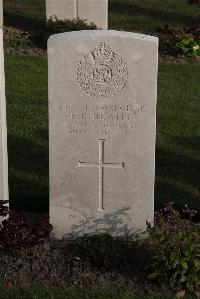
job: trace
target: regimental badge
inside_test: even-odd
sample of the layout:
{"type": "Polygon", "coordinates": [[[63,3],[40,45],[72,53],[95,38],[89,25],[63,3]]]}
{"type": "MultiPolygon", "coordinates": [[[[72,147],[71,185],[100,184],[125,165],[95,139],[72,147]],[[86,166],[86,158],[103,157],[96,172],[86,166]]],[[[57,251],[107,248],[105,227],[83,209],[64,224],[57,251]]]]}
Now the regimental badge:
{"type": "Polygon", "coordinates": [[[128,78],[128,71],[127,66],[123,59],[117,54],[105,43],[101,42],[98,48],[96,48],[90,53],[83,58],[78,65],[77,74],[77,80],[82,90],[90,96],[98,98],[109,98],[115,95],[121,91],[127,84],[128,78]]]}

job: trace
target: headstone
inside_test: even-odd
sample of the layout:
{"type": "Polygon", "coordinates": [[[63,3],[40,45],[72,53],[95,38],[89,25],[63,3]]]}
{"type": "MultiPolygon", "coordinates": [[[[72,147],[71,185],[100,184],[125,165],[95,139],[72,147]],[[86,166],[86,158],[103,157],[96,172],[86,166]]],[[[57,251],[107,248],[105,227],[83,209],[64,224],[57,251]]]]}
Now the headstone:
{"type": "Polygon", "coordinates": [[[78,17],[81,19],[86,19],[89,24],[92,23],[94,23],[99,28],[103,29],[107,29],[108,27],[108,0],[79,0],[78,3],[78,17]]]}
{"type": "Polygon", "coordinates": [[[0,200],[8,200],[8,167],[7,146],[7,135],[6,114],[6,108],[5,91],[5,87],[4,66],[4,60],[3,39],[3,31],[4,30],[0,29],[0,200]]]}
{"type": "Polygon", "coordinates": [[[46,0],[46,10],[47,20],[51,17],[55,18],[55,16],[59,19],[78,19],[76,18],[87,20],[88,24],[92,23],[96,24],[98,28],[105,29],[107,29],[108,25],[108,0],[46,0]]]}
{"type": "Polygon", "coordinates": [[[3,0],[0,0],[0,28],[3,28],[3,0]]]}
{"type": "Polygon", "coordinates": [[[61,20],[66,19],[76,19],[77,17],[77,13],[76,4],[77,4],[75,0],[46,0],[46,10],[47,20],[48,18],[57,16],[56,17],[61,20]]]}
{"type": "Polygon", "coordinates": [[[128,235],[145,229],[146,220],[152,223],[154,211],[154,186],[156,115],[158,45],[157,38],[141,34],[122,32],[96,30],[65,33],[52,36],[48,43],[49,89],[49,138],[50,160],[50,218],[54,228],[54,237],[77,237],[85,234],[102,233],[108,233],[114,236],[128,235]]]}

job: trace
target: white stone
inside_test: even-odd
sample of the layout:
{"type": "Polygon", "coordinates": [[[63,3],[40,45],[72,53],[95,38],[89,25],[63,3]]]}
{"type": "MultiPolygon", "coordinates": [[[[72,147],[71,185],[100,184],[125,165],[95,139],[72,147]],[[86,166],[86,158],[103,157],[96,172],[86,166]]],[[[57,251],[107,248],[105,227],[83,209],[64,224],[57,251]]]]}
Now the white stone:
{"type": "Polygon", "coordinates": [[[89,24],[92,23],[96,24],[98,28],[105,29],[109,28],[108,27],[108,0],[79,0],[78,3],[78,17],[81,19],[86,19],[89,24]]]}
{"type": "Polygon", "coordinates": [[[50,218],[54,228],[54,236],[58,237],[69,236],[73,237],[93,233],[108,233],[114,236],[132,234],[139,230],[144,230],[146,226],[146,220],[152,223],[154,211],[154,182],[155,160],[156,110],[157,84],[158,38],[133,33],[97,30],[66,33],[52,36],[48,43],[49,91],[49,139],[50,161],[50,218]]]}
{"type": "Polygon", "coordinates": [[[3,31],[4,30],[0,29],[0,200],[8,200],[8,167],[7,146],[7,135],[6,114],[6,109],[5,90],[5,86],[4,65],[4,60],[3,39],[3,31]]]}
{"type": "Polygon", "coordinates": [[[47,19],[48,19],[55,16],[59,19],[78,19],[76,18],[87,20],[88,24],[92,23],[96,24],[98,28],[105,29],[107,29],[108,25],[108,0],[46,0],[46,11],[47,19]]]}
{"type": "Polygon", "coordinates": [[[46,0],[46,10],[47,20],[48,18],[57,16],[56,17],[61,20],[64,19],[76,19],[77,17],[76,4],[75,0],[46,0]]]}

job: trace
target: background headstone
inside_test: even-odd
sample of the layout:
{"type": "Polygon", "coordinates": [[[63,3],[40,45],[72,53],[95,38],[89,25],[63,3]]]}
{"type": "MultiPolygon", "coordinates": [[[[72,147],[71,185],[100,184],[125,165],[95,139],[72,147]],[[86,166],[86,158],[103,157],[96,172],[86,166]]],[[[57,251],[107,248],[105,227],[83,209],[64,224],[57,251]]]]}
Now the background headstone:
{"type": "Polygon", "coordinates": [[[124,32],[96,30],[65,33],[52,36],[48,43],[49,91],[49,132],[50,166],[50,218],[54,228],[54,234],[58,237],[65,235],[78,236],[91,233],[108,233],[112,235],[119,235],[130,234],[145,227],[146,220],[152,222],[154,211],[154,179],[155,157],[156,111],[157,81],[158,39],[154,37],[124,32]]]}
{"type": "Polygon", "coordinates": [[[4,60],[3,39],[3,31],[4,30],[0,29],[0,200],[8,200],[8,167],[7,146],[7,135],[6,114],[6,108],[5,91],[5,87],[4,66],[4,60]]]}
{"type": "Polygon", "coordinates": [[[74,0],[46,0],[46,9],[47,19],[48,19],[55,16],[59,19],[76,19],[77,17],[77,10],[76,6],[77,2],[74,0]]]}
{"type": "Polygon", "coordinates": [[[3,0],[0,0],[0,28],[4,27],[3,26],[3,0]]]}
{"type": "Polygon", "coordinates": [[[108,25],[108,0],[46,0],[46,9],[47,19],[48,19],[55,16],[59,19],[76,19],[78,18],[87,20],[88,24],[92,23],[96,24],[98,28],[107,29],[108,25]]]}
{"type": "Polygon", "coordinates": [[[98,28],[107,29],[108,27],[108,0],[79,0],[78,3],[78,17],[81,19],[86,19],[89,24],[92,23],[94,23],[98,28]]]}

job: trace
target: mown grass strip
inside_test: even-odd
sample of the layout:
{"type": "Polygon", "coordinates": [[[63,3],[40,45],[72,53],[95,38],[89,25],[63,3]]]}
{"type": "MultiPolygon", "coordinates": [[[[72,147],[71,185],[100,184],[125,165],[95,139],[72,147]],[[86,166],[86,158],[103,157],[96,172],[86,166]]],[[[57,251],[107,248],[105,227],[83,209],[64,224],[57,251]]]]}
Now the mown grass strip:
{"type": "MultiPolygon", "coordinates": [[[[41,287],[39,288],[29,288],[25,289],[19,288],[0,288],[0,298],[3,299],[171,299],[176,298],[171,295],[146,295],[144,296],[140,295],[136,295],[128,293],[110,292],[101,292],[89,290],[69,289],[64,289],[41,287]]],[[[185,297],[185,299],[191,299],[194,297],[185,297]]]]}

